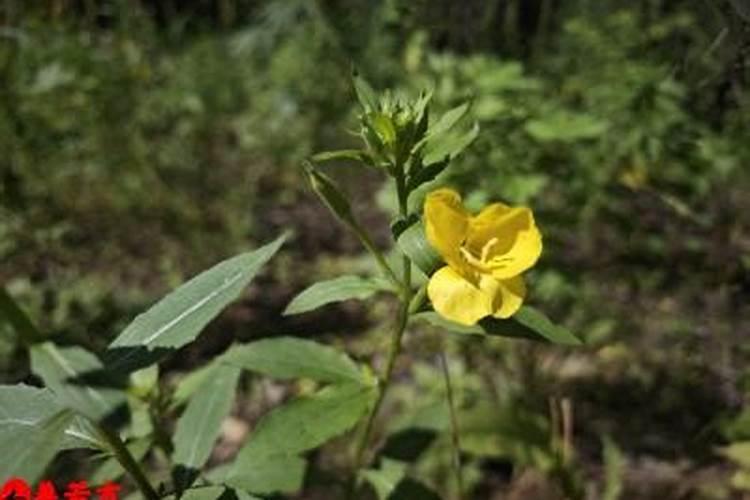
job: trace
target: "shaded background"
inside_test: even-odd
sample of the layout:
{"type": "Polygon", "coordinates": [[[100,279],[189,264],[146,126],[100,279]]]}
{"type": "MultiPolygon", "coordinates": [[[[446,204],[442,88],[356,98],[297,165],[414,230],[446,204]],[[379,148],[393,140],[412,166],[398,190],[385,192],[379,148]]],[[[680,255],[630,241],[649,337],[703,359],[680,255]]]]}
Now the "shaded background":
{"type": "MultiPolygon", "coordinates": [[[[307,284],[344,272],[373,270],[357,245],[309,193],[299,169],[300,160],[317,151],[354,145],[355,110],[349,75],[353,64],[376,86],[414,93],[432,87],[436,108],[445,110],[470,98],[481,136],[441,180],[461,189],[474,208],[494,199],[532,206],[545,237],[545,255],[530,277],[530,300],[587,340],[583,349],[562,349],[523,342],[449,337],[443,332],[417,329],[409,335],[389,413],[396,418],[425,413],[444,400],[434,348],[448,339],[465,413],[464,445],[474,498],[558,498],[562,491],[585,492],[590,498],[739,499],[750,483],[750,413],[747,409],[750,317],[750,8],[744,0],[557,1],[553,0],[428,1],[188,0],[52,0],[45,2],[4,1],[0,6],[0,280],[42,326],[62,340],[101,349],[138,312],[184,279],[219,260],[293,227],[295,239],[244,298],[213,324],[198,343],[167,362],[164,371],[177,377],[237,339],[283,334],[318,337],[378,362],[386,342],[383,322],[394,315],[391,303],[345,304],[297,318],[277,320],[289,299],[307,284]],[[566,438],[572,458],[564,471],[550,465],[549,436],[559,432],[563,421],[573,425],[566,438]]],[[[351,193],[357,213],[386,246],[391,207],[383,178],[343,163],[329,167],[351,193]]],[[[453,490],[446,444],[439,440],[417,462],[421,475],[447,494],[453,490]]],[[[240,437],[282,388],[252,384],[234,414],[240,437]]],[[[7,383],[27,378],[24,356],[0,325],[0,377],[7,383]]],[[[336,469],[345,459],[334,444],[317,461],[322,469],[336,469]]],[[[213,460],[220,464],[237,446],[229,432],[213,460]]],[[[326,498],[312,483],[299,498],[326,498]]]]}

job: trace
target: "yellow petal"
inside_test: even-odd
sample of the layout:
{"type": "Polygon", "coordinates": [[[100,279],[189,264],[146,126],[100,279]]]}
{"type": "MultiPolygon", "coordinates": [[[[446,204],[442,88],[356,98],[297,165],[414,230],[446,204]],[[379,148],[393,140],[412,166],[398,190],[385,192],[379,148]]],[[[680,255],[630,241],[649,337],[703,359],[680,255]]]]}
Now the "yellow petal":
{"type": "Polygon", "coordinates": [[[471,219],[466,244],[472,253],[481,257],[492,271],[492,275],[499,280],[504,280],[518,275],[531,267],[535,264],[542,252],[542,240],[541,235],[535,224],[532,211],[525,207],[509,207],[500,203],[495,203],[486,207],[475,217],[471,219]]]}
{"type": "Polygon", "coordinates": [[[466,325],[473,325],[480,319],[493,313],[494,296],[488,294],[465,279],[451,267],[445,266],[433,274],[428,284],[427,292],[434,308],[441,316],[458,323],[466,325]]]}
{"type": "Polygon", "coordinates": [[[469,227],[470,216],[463,207],[460,195],[452,189],[443,188],[432,192],[426,196],[424,206],[424,214],[427,238],[430,243],[448,264],[460,269],[465,265],[460,253],[460,247],[466,237],[469,227]]]}
{"type": "Polygon", "coordinates": [[[505,319],[516,313],[522,304],[526,294],[526,289],[524,281],[520,275],[506,280],[499,281],[499,294],[495,297],[494,310],[493,317],[505,319]]]}

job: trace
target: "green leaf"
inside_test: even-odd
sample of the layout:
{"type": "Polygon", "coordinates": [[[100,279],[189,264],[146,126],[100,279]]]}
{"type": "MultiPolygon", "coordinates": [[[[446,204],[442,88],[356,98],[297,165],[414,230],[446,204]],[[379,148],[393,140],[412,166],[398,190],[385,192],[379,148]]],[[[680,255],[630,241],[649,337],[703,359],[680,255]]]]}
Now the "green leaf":
{"type": "Polygon", "coordinates": [[[435,326],[443,328],[456,333],[528,338],[534,340],[545,340],[556,344],[569,345],[581,345],[582,341],[564,327],[554,324],[541,312],[530,306],[522,306],[516,314],[509,319],[485,318],[475,325],[469,326],[458,324],[444,318],[435,312],[428,312],[417,314],[412,318],[424,320],[435,326]]]}
{"type": "Polygon", "coordinates": [[[377,292],[387,289],[383,284],[374,280],[362,278],[358,276],[344,276],[334,279],[315,283],[300,293],[292,300],[284,311],[284,315],[294,315],[314,310],[327,304],[353,299],[363,300],[367,299],[377,292]]]}
{"type": "Polygon", "coordinates": [[[305,162],[303,165],[312,189],[336,217],[349,224],[355,223],[355,221],[349,201],[332,179],[318,170],[310,162],[305,162]]]}
{"type": "Polygon", "coordinates": [[[477,137],[479,133],[479,126],[475,123],[473,127],[465,133],[459,135],[451,134],[447,137],[434,138],[427,143],[423,163],[426,166],[443,161],[447,158],[451,160],[455,158],[467,148],[477,137]]]}
{"type": "Polygon", "coordinates": [[[256,456],[245,456],[236,460],[229,476],[225,478],[225,483],[238,489],[259,494],[268,494],[277,492],[286,493],[293,493],[301,489],[303,484],[306,470],[306,460],[297,456],[278,454],[279,455],[256,456]],[[234,471],[234,476],[230,474],[234,471]]]}
{"type": "Polygon", "coordinates": [[[240,372],[238,368],[225,365],[217,368],[210,378],[206,380],[191,399],[185,411],[180,418],[177,423],[173,441],[174,445],[173,462],[188,469],[199,470],[209,458],[215,442],[221,431],[221,423],[231,409],[240,372]]]}
{"type": "Polygon", "coordinates": [[[447,167],[449,163],[446,159],[429,165],[418,170],[414,175],[410,175],[407,184],[407,192],[412,192],[420,186],[436,179],[447,167]]]}
{"type": "Polygon", "coordinates": [[[0,319],[2,319],[12,326],[21,341],[26,345],[30,345],[34,343],[42,341],[44,337],[37,329],[26,313],[21,309],[9,293],[4,288],[0,287],[0,319]]]}
{"type": "Polygon", "coordinates": [[[249,440],[240,451],[234,464],[226,480],[227,484],[240,487],[254,493],[274,492],[274,488],[262,488],[248,478],[248,474],[253,474],[259,482],[269,481],[269,477],[274,477],[280,481],[285,479],[279,468],[286,462],[299,465],[293,458],[299,454],[317,447],[334,437],[344,433],[353,427],[366,413],[374,402],[378,388],[352,384],[330,386],[310,396],[303,396],[273,410],[262,418],[249,440]],[[260,474],[260,470],[265,470],[265,474],[260,474]]]}
{"type": "Polygon", "coordinates": [[[386,458],[382,458],[379,469],[368,469],[362,472],[362,476],[373,488],[377,496],[378,500],[387,500],[395,489],[400,481],[405,477],[407,464],[386,458]]]}
{"type": "Polygon", "coordinates": [[[278,337],[280,338],[265,339],[243,345],[234,346],[221,357],[222,362],[244,369],[281,379],[300,378],[308,378],[322,382],[368,384],[363,372],[344,352],[309,340],[291,337],[278,337]]]}
{"type": "Polygon", "coordinates": [[[368,82],[355,71],[352,75],[352,80],[355,92],[361,106],[364,108],[365,112],[372,112],[378,109],[378,100],[375,92],[368,82]]]}
{"type": "Polygon", "coordinates": [[[397,239],[397,243],[401,251],[411,259],[411,260],[426,276],[430,276],[444,264],[439,254],[435,251],[427,240],[423,223],[421,221],[417,221],[409,227],[401,232],[397,239]]]}
{"type": "Polygon", "coordinates": [[[623,479],[626,465],[623,453],[614,441],[610,437],[605,435],[602,440],[603,442],[604,474],[604,485],[602,497],[603,500],[618,500],[621,496],[623,488],[623,479]]]}
{"type": "Polygon", "coordinates": [[[428,137],[436,137],[450,130],[467,112],[469,108],[469,103],[467,102],[452,109],[443,114],[436,122],[429,127],[427,133],[428,137]]]}
{"type": "Polygon", "coordinates": [[[124,392],[117,389],[88,387],[73,381],[82,375],[94,372],[101,372],[103,368],[101,361],[93,354],[80,347],[70,347],[60,348],[50,342],[35,344],[30,351],[32,372],[41,377],[44,382],[54,393],[57,401],[65,407],[69,408],[94,421],[99,421],[113,413],[115,409],[124,404],[126,399],[124,392]]]}
{"type": "Polygon", "coordinates": [[[315,154],[310,158],[315,162],[321,162],[337,160],[351,160],[360,162],[369,165],[373,165],[372,159],[366,151],[360,150],[350,149],[346,150],[328,151],[315,154]]]}
{"type": "MultiPolygon", "coordinates": [[[[205,326],[229,304],[236,299],[255,276],[263,265],[277,252],[285,240],[287,235],[282,235],[274,241],[252,252],[244,253],[224,261],[193,278],[165,297],[146,312],[140,315],[110,344],[109,349],[137,347],[153,350],[160,348],[177,349],[193,341],[205,326]]],[[[120,368],[134,361],[133,359],[144,355],[141,351],[125,349],[123,353],[114,352],[109,359],[108,369],[120,368]]],[[[152,363],[158,360],[152,359],[152,363]]]]}
{"type": "MultiPolygon", "coordinates": [[[[0,386],[0,444],[11,437],[30,439],[31,435],[35,433],[42,421],[51,417],[64,409],[57,401],[52,391],[22,384],[7,386],[0,386]]],[[[81,417],[75,417],[68,428],[64,431],[64,435],[59,447],[60,450],[78,448],[105,449],[106,445],[100,439],[89,421],[81,417]]]]}
{"type": "Polygon", "coordinates": [[[27,482],[35,483],[55,456],[64,437],[64,432],[70,425],[75,416],[69,411],[63,410],[36,423],[34,432],[28,433],[7,434],[3,430],[2,449],[0,456],[0,477],[6,478],[16,476],[24,478],[27,482]]]}

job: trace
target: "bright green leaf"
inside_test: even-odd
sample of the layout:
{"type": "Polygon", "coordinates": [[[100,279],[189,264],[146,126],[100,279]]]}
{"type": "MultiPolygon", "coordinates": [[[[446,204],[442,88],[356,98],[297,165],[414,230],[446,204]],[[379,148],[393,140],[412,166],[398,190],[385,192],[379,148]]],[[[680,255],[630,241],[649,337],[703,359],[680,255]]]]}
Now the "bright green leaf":
{"type": "Polygon", "coordinates": [[[288,493],[294,493],[302,488],[306,469],[306,461],[302,458],[292,455],[279,454],[275,455],[238,457],[224,483],[249,492],[260,494],[268,494],[277,492],[288,493]]]}
{"type": "Polygon", "coordinates": [[[475,123],[471,129],[462,134],[450,134],[446,136],[442,136],[429,140],[425,149],[425,153],[423,163],[426,166],[443,161],[447,158],[452,160],[464,151],[477,137],[479,133],[479,126],[475,123]]]}
{"type": "Polygon", "coordinates": [[[309,340],[291,337],[281,337],[261,340],[247,344],[234,346],[222,357],[222,361],[234,366],[280,379],[301,378],[308,378],[322,382],[345,382],[360,384],[366,383],[362,370],[344,353],[331,347],[309,340]]]}
{"type": "Polygon", "coordinates": [[[428,137],[436,137],[450,130],[467,112],[469,108],[469,103],[465,103],[446,112],[433,124],[429,127],[427,133],[428,137]]]}
{"type": "Polygon", "coordinates": [[[356,95],[362,107],[364,108],[365,112],[371,112],[377,110],[378,106],[378,101],[375,92],[368,82],[356,72],[353,72],[352,76],[352,80],[356,95]]]}
{"type": "Polygon", "coordinates": [[[343,276],[331,280],[315,283],[300,293],[292,300],[284,311],[285,315],[299,314],[314,310],[324,305],[351,299],[365,300],[375,293],[384,289],[383,285],[377,281],[356,276],[343,276]]]}

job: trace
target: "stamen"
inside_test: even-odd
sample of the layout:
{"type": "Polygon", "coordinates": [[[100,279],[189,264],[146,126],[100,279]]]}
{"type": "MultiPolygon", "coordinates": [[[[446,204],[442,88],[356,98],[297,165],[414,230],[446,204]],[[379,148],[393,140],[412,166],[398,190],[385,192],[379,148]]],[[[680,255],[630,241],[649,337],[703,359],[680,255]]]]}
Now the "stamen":
{"type": "Polygon", "coordinates": [[[481,256],[481,261],[483,262],[487,262],[487,258],[491,250],[498,242],[499,241],[497,237],[494,237],[491,239],[483,246],[481,256]]]}

